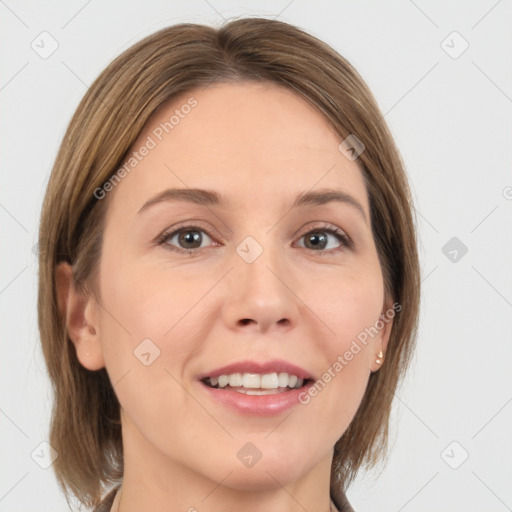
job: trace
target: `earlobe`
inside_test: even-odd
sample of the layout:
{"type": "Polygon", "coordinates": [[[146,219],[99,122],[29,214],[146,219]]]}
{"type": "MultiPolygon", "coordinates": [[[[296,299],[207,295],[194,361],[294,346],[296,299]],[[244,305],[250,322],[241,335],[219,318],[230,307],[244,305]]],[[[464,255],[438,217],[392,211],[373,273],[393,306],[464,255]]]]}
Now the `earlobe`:
{"type": "Polygon", "coordinates": [[[381,350],[377,353],[374,352],[376,351],[372,351],[371,357],[373,358],[370,364],[370,370],[372,373],[376,372],[381,369],[385,361],[385,356],[384,352],[381,350]]]}
{"type": "Polygon", "coordinates": [[[393,318],[389,318],[383,313],[380,317],[380,324],[383,328],[380,328],[380,334],[375,338],[371,354],[372,360],[370,363],[370,368],[371,372],[376,372],[382,367],[385,362],[385,356],[393,324],[393,318]]]}
{"type": "Polygon", "coordinates": [[[55,275],[58,306],[62,316],[65,320],[66,330],[75,347],[77,357],[82,366],[90,370],[99,370],[105,366],[97,322],[96,303],[92,295],[86,295],[75,288],[73,281],[73,270],[70,264],[66,262],[62,262],[57,265],[55,275]]]}

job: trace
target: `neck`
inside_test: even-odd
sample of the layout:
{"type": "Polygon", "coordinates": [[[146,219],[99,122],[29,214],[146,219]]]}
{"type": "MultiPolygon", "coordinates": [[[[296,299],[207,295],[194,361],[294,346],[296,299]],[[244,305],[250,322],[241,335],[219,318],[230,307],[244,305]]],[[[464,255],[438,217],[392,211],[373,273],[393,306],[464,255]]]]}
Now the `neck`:
{"type": "Polygon", "coordinates": [[[212,478],[180,461],[172,460],[159,451],[145,438],[130,421],[124,418],[123,425],[124,472],[122,487],[113,504],[112,512],[173,512],[179,510],[190,512],[238,512],[242,510],[249,512],[267,512],[273,510],[284,512],[302,512],[306,510],[328,512],[332,511],[329,489],[332,452],[330,452],[312,468],[295,481],[290,481],[272,476],[272,470],[252,467],[248,478],[242,480],[236,473],[240,470],[235,457],[232,469],[219,471],[218,478],[212,478]]]}

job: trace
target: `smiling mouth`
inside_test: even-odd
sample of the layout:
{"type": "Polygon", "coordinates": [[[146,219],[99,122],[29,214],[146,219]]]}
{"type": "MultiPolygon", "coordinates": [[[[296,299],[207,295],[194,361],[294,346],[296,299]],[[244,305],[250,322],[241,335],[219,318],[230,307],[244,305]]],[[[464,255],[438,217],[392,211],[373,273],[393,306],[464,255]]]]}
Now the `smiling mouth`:
{"type": "Polygon", "coordinates": [[[237,373],[215,377],[206,377],[200,380],[202,383],[211,388],[236,392],[249,395],[266,395],[282,393],[295,389],[299,389],[310,384],[314,380],[299,378],[295,375],[286,373],[274,373],[265,374],[249,373],[237,373]]]}

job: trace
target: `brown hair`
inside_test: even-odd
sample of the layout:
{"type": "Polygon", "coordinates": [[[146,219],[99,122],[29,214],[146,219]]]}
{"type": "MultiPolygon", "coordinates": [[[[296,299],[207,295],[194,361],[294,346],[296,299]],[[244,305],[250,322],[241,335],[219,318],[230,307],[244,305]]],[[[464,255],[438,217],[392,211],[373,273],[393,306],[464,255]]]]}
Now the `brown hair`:
{"type": "Polygon", "coordinates": [[[360,468],[373,466],[386,452],[389,417],[395,389],[409,363],[416,337],[420,299],[420,278],[414,214],[408,182],[399,153],[373,96],[361,77],[346,60],[325,43],[290,24],[259,18],[246,18],[229,22],[219,29],[188,23],[169,27],[150,35],[121,54],[99,76],[82,99],[67,129],[50,177],[42,210],[39,238],[39,280],[38,317],[42,346],[54,393],[49,442],[59,454],[53,466],[59,483],[68,497],[71,493],[86,506],[97,505],[105,488],[123,477],[123,464],[119,404],[105,369],[90,372],[79,363],[58,303],[55,280],[57,262],[66,261],[73,265],[73,284],[80,290],[90,290],[101,253],[102,233],[107,201],[98,201],[94,194],[119,168],[145,124],[158,107],[177,96],[212,83],[243,81],[265,81],[279,84],[299,94],[326,117],[340,136],[340,142],[350,135],[356,135],[366,148],[357,160],[365,178],[370,206],[372,230],[381,264],[387,297],[403,306],[395,317],[384,364],[379,371],[371,374],[365,395],[352,422],[335,446],[330,485],[346,488],[360,468]]]}

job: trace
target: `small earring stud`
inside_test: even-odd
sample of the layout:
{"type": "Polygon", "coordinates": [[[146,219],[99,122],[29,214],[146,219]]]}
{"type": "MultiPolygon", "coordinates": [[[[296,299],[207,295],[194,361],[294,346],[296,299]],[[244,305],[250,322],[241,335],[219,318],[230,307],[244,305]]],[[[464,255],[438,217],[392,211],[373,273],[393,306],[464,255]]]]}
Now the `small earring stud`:
{"type": "Polygon", "coordinates": [[[376,362],[377,364],[381,364],[383,360],[383,353],[381,349],[377,357],[376,362]]]}

